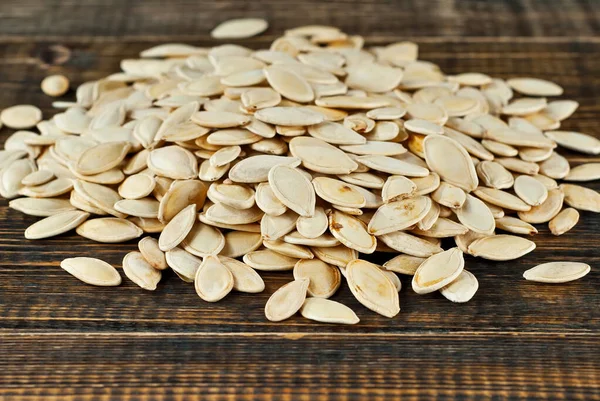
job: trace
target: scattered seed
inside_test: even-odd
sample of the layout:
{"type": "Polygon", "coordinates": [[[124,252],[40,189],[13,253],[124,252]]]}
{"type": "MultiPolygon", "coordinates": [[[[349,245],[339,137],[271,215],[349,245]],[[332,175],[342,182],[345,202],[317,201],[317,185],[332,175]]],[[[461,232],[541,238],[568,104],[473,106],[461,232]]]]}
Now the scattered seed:
{"type": "Polygon", "coordinates": [[[98,286],[118,286],[122,281],[121,277],[115,268],[111,265],[99,259],[84,257],[77,257],[65,259],[60,263],[60,267],[75,277],[87,284],[98,286]]]}
{"type": "Polygon", "coordinates": [[[61,75],[52,75],[43,79],[41,83],[41,88],[44,93],[49,96],[54,97],[58,97],[64,95],[68,91],[69,87],[69,80],[65,76],[61,75]]]}
{"type": "Polygon", "coordinates": [[[258,35],[266,30],[268,26],[267,21],[259,18],[241,18],[239,19],[233,19],[221,23],[211,31],[211,36],[216,39],[234,39],[247,38],[258,35]]]}
{"type": "Polygon", "coordinates": [[[338,302],[327,299],[319,298],[307,298],[301,308],[300,312],[302,316],[308,319],[326,323],[351,324],[357,324],[360,320],[350,308],[338,302]]]}
{"type": "Polygon", "coordinates": [[[25,129],[33,127],[41,121],[42,117],[42,113],[40,109],[31,105],[20,105],[14,106],[5,109],[0,112],[0,122],[7,127],[15,129],[25,129]]]}
{"type": "Polygon", "coordinates": [[[576,280],[583,277],[589,273],[591,269],[590,266],[584,263],[572,262],[551,262],[547,263],[541,264],[524,272],[523,277],[527,280],[545,283],[563,283],[576,280]]]}

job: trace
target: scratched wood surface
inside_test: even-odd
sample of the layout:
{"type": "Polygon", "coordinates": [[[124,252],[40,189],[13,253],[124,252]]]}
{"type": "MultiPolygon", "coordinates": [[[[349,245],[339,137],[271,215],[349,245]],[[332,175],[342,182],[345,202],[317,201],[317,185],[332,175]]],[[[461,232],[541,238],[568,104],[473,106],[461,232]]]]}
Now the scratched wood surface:
{"type": "MultiPolygon", "coordinates": [[[[577,227],[564,237],[552,237],[545,226],[534,239],[539,249],[516,262],[497,263],[467,258],[467,267],[478,276],[481,288],[471,303],[454,305],[438,294],[419,296],[411,292],[409,277],[402,277],[401,314],[391,320],[367,311],[344,286],[334,298],[354,308],[362,322],[352,327],[318,324],[297,316],[277,325],[265,320],[262,307],[272,292],[291,278],[289,273],[265,274],[266,291],[257,295],[233,293],[217,305],[201,302],[190,285],[167,273],[156,292],[145,292],[126,280],[119,288],[95,288],[84,285],[61,270],[57,264],[66,257],[92,254],[118,266],[125,254],[137,244],[95,244],[71,234],[36,242],[24,240],[23,230],[37,219],[8,209],[6,200],[0,200],[0,400],[242,400],[350,400],[495,399],[600,400],[599,216],[585,213],[577,227]],[[563,285],[532,284],[521,279],[522,272],[536,264],[561,259],[589,262],[593,270],[584,280],[563,285]]],[[[48,118],[54,112],[38,85],[49,73],[65,73],[75,85],[115,72],[120,59],[133,56],[150,45],[167,41],[183,41],[200,45],[213,45],[208,33],[217,21],[244,16],[261,16],[272,24],[263,36],[238,42],[256,49],[266,45],[286,28],[311,23],[336,25],[351,33],[364,35],[372,45],[411,38],[420,44],[421,58],[439,64],[447,73],[478,71],[504,78],[527,75],[551,79],[565,87],[565,97],[579,100],[581,108],[563,127],[599,136],[600,97],[600,5],[594,0],[394,1],[371,0],[301,1],[91,0],[3,0],[0,4],[0,109],[18,103],[39,104],[48,118]]],[[[588,158],[569,152],[563,152],[575,165],[588,158]]],[[[0,144],[12,132],[5,128],[0,131],[0,144]]]]}

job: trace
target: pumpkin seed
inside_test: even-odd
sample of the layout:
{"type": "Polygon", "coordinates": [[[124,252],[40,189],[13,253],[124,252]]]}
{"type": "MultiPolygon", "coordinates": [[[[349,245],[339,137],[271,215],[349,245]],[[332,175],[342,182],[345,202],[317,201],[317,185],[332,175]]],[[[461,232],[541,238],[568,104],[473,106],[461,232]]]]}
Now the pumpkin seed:
{"type": "Polygon", "coordinates": [[[299,311],[305,301],[310,279],[301,279],[299,280],[295,280],[281,287],[271,295],[265,306],[265,315],[268,320],[276,322],[287,319],[299,311]]]}
{"type": "Polygon", "coordinates": [[[22,213],[34,216],[47,217],[59,213],[76,210],[67,199],[26,198],[19,198],[9,201],[9,207],[11,208],[22,212],[22,213]]]}
{"type": "Polygon", "coordinates": [[[457,248],[452,248],[448,250],[434,255],[426,260],[419,266],[414,275],[412,281],[412,288],[418,294],[427,294],[439,290],[457,279],[464,269],[464,259],[463,252],[457,248]]]}
{"type": "Polygon", "coordinates": [[[324,262],[318,259],[300,259],[294,266],[293,270],[294,280],[309,279],[309,285],[307,291],[308,295],[319,298],[330,298],[337,290],[341,283],[341,275],[339,269],[324,262]]]}
{"type": "Polygon", "coordinates": [[[594,212],[596,213],[600,212],[600,194],[594,190],[573,184],[561,184],[560,188],[564,194],[564,200],[566,204],[576,209],[594,212]]]}
{"type": "Polygon", "coordinates": [[[278,216],[286,212],[287,208],[275,195],[269,183],[261,183],[256,187],[255,200],[257,205],[261,210],[267,214],[274,216],[278,216]]]}
{"type": "Polygon", "coordinates": [[[244,263],[257,270],[266,271],[275,271],[292,270],[298,259],[284,255],[269,249],[261,250],[250,252],[244,255],[243,258],[244,263]]]}
{"type": "Polygon", "coordinates": [[[77,227],[85,221],[90,215],[89,213],[75,210],[71,210],[54,214],[39,221],[28,227],[25,231],[25,238],[30,239],[40,239],[55,236],[71,230],[77,227]]]}
{"type": "Polygon", "coordinates": [[[506,209],[526,212],[531,210],[531,206],[524,202],[519,198],[507,192],[492,188],[478,187],[474,192],[475,195],[482,200],[489,203],[506,209]]]}
{"type": "Polygon", "coordinates": [[[343,244],[349,248],[354,249],[360,252],[368,254],[375,252],[376,242],[376,238],[372,235],[370,235],[365,224],[361,221],[345,213],[338,211],[332,211],[329,215],[329,229],[333,236],[339,240],[343,244]]]}
{"type": "Polygon", "coordinates": [[[404,253],[408,255],[419,257],[429,257],[435,254],[443,251],[443,249],[438,245],[432,243],[423,238],[418,237],[402,231],[396,231],[378,237],[388,246],[396,251],[404,253]]]}
{"type": "Polygon", "coordinates": [[[123,263],[123,270],[125,274],[129,279],[142,288],[151,291],[155,290],[162,276],[161,271],[156,269],[148,263],[140,252],[130,252],[124,256],[123,263]]]}
{"type": "Polygon", "coordinates": [[[456,215],[461,224],[462,224],[470,230],[482,234],[492,234],[496,226],[494,218],[489,208],[480,200],[470,195],[466,195],[466,199],[464,203],[460,208],[456,209],[456,215]]]}
{"type": "Polygon", "coordinates": [[[570,167],[569,163],[567,159],[555,152],[548,158],[539,164],[539,172],[551,178],[557,179],[561,179],[566,177],[570,171],[570,167]]]}
{"type": "Polygon", "coordinates": [[[558,121],[562,121],[566,119],[572,115],[576,111],[579,106],[578,102],[571,100],[556,100],[548,103],[547,107],[544,109],[544,113],[546,114],[551,118],[558,121]]]}
{"type": "Polygon", "coordinates": [[[417,187],[415,183],[409,179],[403,176],[393,176],[388,177],[383,186],[382,191],[382,198],[385,203],[387,203],[398,200],[413,196],[415,194],[417,187]]]}
{"type": "Polygon", "coordinates": [[[127,154],[131,146],[128,142],[110,142],[106,143],[102,143],[90,148],[86,149],[79,157],[75,167],[78,172],[84,175],[89,175],[98,174],[111,169],[115,167],[121,163],[127,154]]]}
{"type": "Polygon", "coordinates": [[[411,231],[415,234],[420,235],[425,237],[438,238],[444,238],[451,237],[463,234],[467,232],[468,228],[460,224],[446,218],[439,217],[431,227],[427,230],[422,230],[418,228],[415,228],[411,231]]]}
{"type": "Polygon", "coordinates": [[[207,255],[197,269],[194,281],[197,294],[204,300],[208,302],[217,302],[223,298],[233,289],[234,281],[233,275],[229,269],[223,265],[217,257],[213,255],[207,255]]]}
{"type": "Polygon", "coordinates": [[[114,243],[125,242],[132,239],[137,238],[143,234],[142,230],[130,221],[125,219],[109,217],[88,220],[78,226],[76,232],[81,236],[97,242],[110,243],[114,243]]]}
{"type": "Polygon", "coordinates": [[[537,206],[543,203],[547,199],[548,191],[544,185],[530,176],[523,175],[517,177],[515,180],[514,187],[515,193],[523,200],[531,206],[537,206]]]}
{"type": "Polygon", "coordinates": [[[464,269],[454,281],[440,289],[440,293],[447,299],[456,303],[462,303],[467,302],[472,299],[479,287],[479,284],[475,276],[470,272],[464,269]]]}
{"type": "Polygon", "coordinates": [[[295,227],[299,215],[289,210],[282,214],[277,216],[265,214],[261,219],[260,230],[264,239],[271,240],[275,240],[280,238],[292,231],[295,227]]]}
{"type": "Polygon", "coordinates": [[[191,117],[192,121],[201,126],[211,128],[228,128],[241,126],[250,122],[250,116],[238,113],[223,111],[201,111],[194,113],[191,117]]]}
{"type": "Polygon", "coordinates": [[[202,262],[201,259],[177,247],[173,248],[165,253],[166,261],[167,263],[180,278],[186,282],[194,282],[197,270],[202,262]]]}
{"type": "Polygon", "coordinates": [[[148,157],[148,168],[156,174],[173,179],[190,179],[195,178],[198,174],[198,164],[194,155],[190,151],[178,146],[168,146],[151,151],[148,157]]]}
{"type": "Polygon", "coordinates": [[[272,167],[268,174],[268,181],[273,192],[280,202],[301,216],[310,217],[314,215],[316,198],[315,194],[315,190],[309,180],[296,168],[282,165],[272,167]]]}
{"type": "Polygon", "coordinates": [[[194,255],[204,257],[208,255],[216,255],[220,253],[225,246],[225,238],[221,232],[218,229],[200,222],[196,222],[181,244],[184,250],[194,255]]]}
{"type": "Polygon", "coordinates": [[[120,200],[114,204],[114,209],[126,215],[128,215],[146,218],[157,218],[159,206],[159,202],[154,199],[150,198],[144,198],[140,199],[132,200],[128,199],[120,200]]]}
{"type": "Polygon", "coordinates": [[[511,88],[525,95],[536,96],[559,96],[563,94],[563,89],[555,83],[537,78],[515,78],[507,80],[507,83],[511,88]]]}
{"type": "Polygon", "coordinates": [[[151,237],[145,237],[138,242],[138,246],[139,250],[146,261],[154,268],[160,270],[165,270],[168,266],[166,260],[165,255],[159,247],[158,242],[155,238],[151,237]]]}
{"type": "Polygon", "coordinates": [[[265,240],[262,242],[266,248],[289,257],[303,259],[313,259],[314,255],[309,249],[299,245],[291,244],[284,242],[280,240],[265,240]]]}
{"type": "Polygon", "coordinates": [[[241,161],[231,168],[229,172],[229,179],[235,182],[244,183],[258,183],[267,181],[269,172],[274,166],[281,165],[287,165],[293,167],[300,165],[300,159],[295,157],[291,157],[267,155],[258,155],[249,157],[241,161]]]}
{"type": "Polygon", "coordinates": [[[509,235],[497,235],[493,236],[489,236],[478,239],[471,243],[468,247],[468,252],[474,256],[497,261],[504,261],[517,259],[533,251],[536,247],[535,243],[529,240],[520,237],[509,235]]]}
{"type": "Polygon", "coordinates": [[[21,183],[26,186],[35,186],[44,184],[56,177],[51,171],[47,170],[39,170],[31,173],[22,178],[21,183]]]}
{"type": "Polygon", "coordinates": [[[291,140],[289,144],[290,151],[293,155],[301,160],[304,167],[310,170],[327,174],[349,174],[357,168],[358,164],[348,157],[344,152],[320,139],[307,137],[296,137],[291,140]]]}
{"type": "Polygon", "coordinates": [[[352,310],[346,306],[338,302],[327,299],[319,298],[307,298],[304,302],[300,310],[301,315],[308,319],[326,323],[351,324],[357,324],[360,320],[352,310]]]}
{"type": "Polygon", "coordinates": [[[500,164],[492,161],[482,161],[476,165],[476,170],[479,177],[484,185],[490,187],[497,189],[502,189],[511,188],[514,183],[514,179],[511,173],[504,167],[500,164]]]}
{"type": "Polygon", "coordinates": [[[409,255],[401,254],[386,262],[383,266],[386,269],[393,272],[408,275],[414,275],[419,266],[426,260],[426,258],[413,256],[409,255]]]}
{"type": "Polygon", "coordinates": [[[346,267],[346,278],[351,291],[357,300],[366,307],[382,315],[390,318],[398,314],[400,310],[398,294],[395,286],[380,268],[376,265],[360,259],[356,259],[348,263],[346,267]]]}
{"type": "MultiPolygon", "coordinates": [[[[495,155],[507,157],[513,157],[520,153],[518,149],[512,146],[503,143],[488,139],[483,139],[481,142],[484,148],[495,155]]],[[[546,149],[542,148],[527,148],[531,151],[538,152],[551,153],[552,149],[550,148],[546,149]]],[[[530,159],[525,161],[531,161],[530,159]]]]}
{"type": "Polygon", "coordinates": [[[121,277],[115,268],[111,265],[99,259],[84,257],[66,258],[60,263],[60,267],[78,279],[87,284],[98,286],[118,286],[122,281],[121,277]]]}
{"type": "Polygon", "coordinates": [[[469,192],[477,188],[478,180],[474,165],[468,154],[462,146],[455,141],[447,137],[434,135],[435,136],[427,136],[424,141],[425,159],[430,169],[438,174],[445,181],[469,192]]]}
{"type": "Polygon", "coordinates": [[[563,234],[572,229],[578,222],[580,217],[579,213],[576,209],[570,208],[566,208],[556,215],[549,223],[549,228],[552,234],[558,236],[563,234]]]}
{"type": "Polygon", "coordinates": [[[431,199],[423,196],[417,196],[415,197],[406,199],[385,204],[378,208],[368,225],[368,232],[377,236],[390,233],[407,228],[415,224],[422,219],[428,212],[431,207],[431,199]]]}
{"type": "Polygon", "coordinates": [[[323,234],[327,230],[328,226],[328,219],[323,208],[319,206],[316,206],[314,215],[310,217],[299,216],[296,222],[296,228],[301,235],[307,238],[317,238],[323,234]]]}
{"type": "Polygon", "coordinates": [[[504,216],[495,220],[497,228],[511,233],[529,235],[537,234],[538,230],[532,225],[517,218],[508,216],[504,216]]]}
{"type": "Polygon", "coordinates": [[[367,112],[366,115],[369,118],[375,120],[394,120],[402,118],[406,114],[406,110],[401,107],[381,107],[383,108],[373,109],[367,112]]]}
{"type": "Polygon", "coordinates": [[[221,23],[211,31],[211,36],[216,39],[235,39],[246,38],[258,35],[266,30],[268,26],[267,21],[259,18],[241,18],[239,19],[232,19],[221,23]]]}
{"type": "Polygon", "coordinates": [[[597,180],[600,179],[600,163],[585,163],[572,168],[570,170],[568,174],[563,180],[570,181],[580,181],[580,182],[597,180]]]}
{"type": "Polygon", "coordinates": [[[42,113],[40,109],[32,105],[17,105],[5,109],[0,112],[0,122],[10,128],[15,129],[25,129],[33,127],[42,120],[42,113]]]}
{"type": "MultiPolygon", "coordinates": [[[[164,194],[160,200],[158,215],[158,219],[164,223],[168,222],[183,209],[190,204],[195,204],[197,210],[201,209],[204,204],[207,194],[207,188],[205,184],[196,180],[185,180],[169,183],[170,187],[164,194]]],[[[156,185],[158,186],[159,181],[157,178],[156,185]]]]}
{"type": "Polygon", "coordinates": [[[388,100],[372,97],[360,97],[344,95],[340,95],[336,96],[330,96],[318,98],[314,101],[316,105],[322,107],[349,109],[374,109],[389,106],[389,102],[388,100]]]}
{"type": "Polygon", "coordinates": [[[222,203],[236,209],[248,209],[254,206],[255,193],[252,189],[242,185],[232,184],[221,184],[213,183],[209,188],[207,194],[210,200],[216,203],[222,203]]]}
{"type": "Polygon", "coordinates": [[[440,185],[431,195],[432,200],[440,204],[448,207],[454,209],[461,208],[465,201],[466,197],[465,191],[450,184],[443,182],[440,185]]]}
{"type": "Polygon", "coordinates": [[[68,91],[69,87],[69,80],[65,76],[61,75],[51,75],[44,78],[41,83],[41,88],[44,93],[49,96],[54,97],[58,97],[64,95],[68,91]]]}
{"type": "Polygon", "coordinates": [[[29,159],[19,159],[0,171],[0,194],[5,198],[14,198],[21,192],[24,190],[26,191],[31,188],[37,188],[35,187],[24,187],[22,180],[30,174],[35,171],[35,163],[29,159]]]}
{"type": "Polygon", "coordinates": [[[151,194],[155,187],[156,183],[154,177],[144,174],[137,174],[127,177],[121,184],[118,189],[118,192],[120,196],[126,199],[141,199],[151,194]]]}
{"type": "Polygon", "coordinates": [[[576,132],[566,131],[548,131],[544,133],[548,138],[553,140],[561,146],[573,150],[584,153],[595,155],[600,154],[600,140],[588,135],[576,132]]]}
{"type": "Polygon", "coordinates": [[[391,157],[379,155],[368,155],[364,156],[357,157],[358,161],[371,169],[384,172],[389,174],[400,175],[411,177],[425,177],[429,175],[429,171],[425,168],[406,161],[391,157]]]}
{"type": "Polygon", "coordinates": [[[518,153],[520,158],[525,161],[530,162],[540,162],[548,159],[553,153],[553,149],[549,148],[543,149],[545,148],[521,148],[518,153]]]}
{"type": "Polygon", "coordinates": [[[308,132],[311,136],[332,144],[345,145],[350,145],[365,144],[366,140],[363,136],[339,123],[328,121],[326,121],[319,124],[310,126],[308,128],[308,132]]]}
{"type": "Polygon", "coordinates": [[[500,164],[508,170],[519,173],[523,174],[534,175],[538,174],[540,167],[538,164],[521,160],[516,158],[495,158],[494,161],[500,164]]]}
{"type": "Polygon", "coordinates": [[[583,277],[589,273],[591,269],[590,266],[584,263],[574,262],[551,262],[547,263],[541,264],[524,272],[523,276],[526,280],[547,283],[562,283],[576,280],[583,277]]]}

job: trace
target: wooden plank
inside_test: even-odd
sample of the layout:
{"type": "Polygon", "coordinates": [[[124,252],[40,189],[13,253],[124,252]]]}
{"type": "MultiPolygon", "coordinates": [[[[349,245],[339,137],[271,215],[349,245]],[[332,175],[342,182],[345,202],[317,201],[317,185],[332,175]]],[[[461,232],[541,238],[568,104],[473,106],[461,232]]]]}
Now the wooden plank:
{"type": "Polygon", "coordinates": [[[543,400],[600,400],[599,335],[533,336],[459,334],[329,335],[309,335],[294,339],[271,334],[262,335],[124,334],[120,333],[92,334],[85,336],[59,333],[44,335],[0,335],[0,399],[37,400],[87,400],[112,399],[145,400],[181,399],[226,400],[361,400],[421,400],[425,398],[444,400],[517,399],[543,400]]]}
{"type": "Polygon", "coordinates": [[[266,35],[280,35],[286,28],[308,24],[331,24],[353,33],[375,37],[411,38],[417,36],[489,36],[493,37],[528,36],[597,36],[600,24],[597,4],[593,1],[577,0],[522,0],[466,1],[436,0],[426,1],[414,0],[402,1],[364,0],[359,3],[351,0],[296,0],[283,2],[276,0],[249,1],[237,0],[203,1],[176,0],[166,3],[161,0],[128,1],[116,0],[88,0],[84,2],[73,0],[4,0],[0,5],[0,35],[27,40],[31,38],[107,37],[132,38],[143,37],[189,39],[207,38],[210,31],[217,23],[228,19],[252,16],[265,18],[271,23],[266,35]]]}

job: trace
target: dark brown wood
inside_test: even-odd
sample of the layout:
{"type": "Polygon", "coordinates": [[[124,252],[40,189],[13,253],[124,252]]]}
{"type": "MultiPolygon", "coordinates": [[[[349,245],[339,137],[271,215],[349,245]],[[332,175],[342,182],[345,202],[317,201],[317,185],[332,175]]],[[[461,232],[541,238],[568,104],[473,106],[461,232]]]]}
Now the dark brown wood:
{"type": "MultiPolygon", "coordinates": [[[[519,399],[600,400],[600,323],[598,286],[600,263],[599,216],[583,212],[581,222],[564,237],[552,237],[544,225],[534,239],[539,249],[516,262],[496,263],[468,257],[467,266],[480,280],[480,290],[472,301],[464,305],[452,304],[437,293],[419,297],[410,290],[410,277],[402,277],[401,312],[395,319],[387,319],[364,309],[344,286],[334,298],[352,307],[362,320],[356,327],[318,324],[297,316],[276,325],[264,319],[264,302],[276,288],[291,278],[289,273],[265,274],[266,292],[255,295],[233,293],[218,304],[200,301],[192,287],[168,272],[156,292],[145,292],[126,280],[117,288],[96,288],[84,285],[61,270],[57,264],[66,257],[93,254],[119,267],[125,253],[136,248],[136,244],[95,244],[71,234],[43,241],[26,241],[21,233],[37,219],[8,209],[6,200],[0,202],[0,400],[109,400],[209,399],[322,400],[519,399]],[[523,271],[536,264],[561,259],[590,262],[593,270],[585,279],[564,285],[533,284],[522,279],[523,271]]],[[[46,116],[52,116],[51,99],[42,94],[38,83],[49,73],[65,73],[75,85],[116,72],[120,59],[133,57],[146,47],[166,41],[182,41],[205,46],[216,44],[207,35],[216,21],[247,15],[266,17],[272,25],[264,36],[238,42],[257,49],[290,27],[310,23],[336,24],[350,33],[365,35],[371,45],[412,38],[420,44],[421,58],[439,64],[445,72],[481,71],[498,77],[533,76],[551,79],[565,87],[565,97],[580,101],[581,107],[563,127],[599,136],[600,7],[597,2],[580,0],[482,1],[300,1],[290,2],[117,0],[5,0],[0,3],[0,109],[18,103],[40,104],[46,116]]],[[[599,159],[562,151],[574,164],[599,159]]],[[[0,144],[13,131],[3,128],[0,132],[0,144]]]]}

